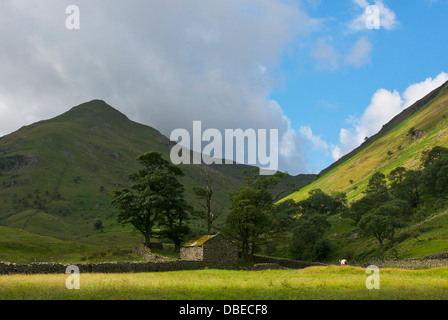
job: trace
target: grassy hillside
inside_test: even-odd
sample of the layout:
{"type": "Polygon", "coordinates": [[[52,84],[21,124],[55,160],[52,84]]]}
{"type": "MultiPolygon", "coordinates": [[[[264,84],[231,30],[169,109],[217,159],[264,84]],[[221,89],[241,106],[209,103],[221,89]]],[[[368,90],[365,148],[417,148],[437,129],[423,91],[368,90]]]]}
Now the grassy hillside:
{"type": "Polygon", "coordinates": [[[346,192],[349,201],[359,198],[365,190],[369,179],[375,171],[380,171],[386,175],[396,167],[403,166],[409,169],[416,169],[420,164],[419,159],[423,150],[430,149],[436,145],[448,147],[448,82],[435,91],[412,106],[383,127],[379,133],[372,137],[361,146],[322,172],[317,180],[285,198],[299,201],[308,197],[310,190],[319,189],[327,193],[338,191],[346,192]],[[412,128],[417,133],[413,136],[409,133],[412,128]]]}
{"type": "MultiPolygon", "coordinates": [[[[123,227],[117,223],[114,210],[110,204],[113,191],[129,186],[128,175],[140,169],[136,159],[138,155],[150,151],[160,152],[167,160],[173,143],[155,129],[132,121],[103,101],[95,100],[72,108],[59,116],[23,127],[15,132],[0,138],[0,226],[28,231],[35,234],[66,241],[85,241],[101,235],[101,244],[106,247],[108,243],[113,243],[115,235],[127,235],[129,241],[123,241],[127,244],[134,239],[131,227],[123,227]],[[103,229],[97,231],[94,226],[97,221],[101,221],[103,229]]],[[[230,205],[229,189],[234,190],[245,184],[242,172],[252,167],[242,165],[181,165],[185,175],[181,180],[185,187],[185,195],[188,202],[197,207],[197,202],[191,187],[201,185],[201,170],[210,170],[218,185],[213,200],[216,207],[227,211],[230,205]]],[[[315,179],[314,175],[301,175],[296,177],[291,177],[288,182],[294,182],[300,187],[315,179]]],[[[202,224],[197,221],[192,221],[193,232],[202,232],[202,224]]],[[[222,223],[226,215],[222,215],[217,223],[222,223]]],[[[286,188],[286,183],[278,188],[286,188]]],[[[44,242],[42,246],[51,245],[44,242]]]]}
{"type": "MultiPolygon", "coordinates": [[[[92,234],[93,224],[98,218],[107,222],[114,217],[110,204],[112,191],[129,185],[127,176],[140,168],[135,160],[138,155],[150,151],[158,151],[168,158],[171,142],[154,129],[131,121],[125,116],[101,101],[93,101],[74,108],[58,117],[25,127],[1,139],[0,144],[1,155],[0,160],[0,224],[35,231],[40,228],[40,233],[73,240],[92,234]]],[[[191,187],[198,184],[199,166],[184,166],[185,177],[183,179],[188,200],[194,201],[191,187]]],[[[242,180],[213,170],[218,180],[225,181],[228,188],[235,188],[241,185],[242,180]]],[[[215,199],[218,205],[225,206],[228,202],[227,190],[223,188],[218,191],[215,199]]]]}
{"type": "MultiPolygon", "coordinates": [[[[110,241],[106,244],[100,242],[101,236],[97,236],[83,242],[66,241],[46,236],[42,236],[32,233],[14,228],[0,227],[0,261],[7,261],[17,263],[45,262],[50,261],[63,263],[90,262],[100,261],[139,260],[142,258],[133,254],[131,249],[133,244],[130,240],[128,235],[118,234],[114,235],[115,241],[110,241]]],[[[134,237],[133,242],[139,241],[137,237],[134,237]]]]}
{"type": "MultiPolygon", "coordinates": [[[[385,252],[383,258],[389,260],[416,258],[421,258],[433,254],[448,251],[448,211],[435,212],[430,218],[416,224],[412,224],[398,229],[396,233],[395,244],[395,248],[390,247],[391,243],[389,239],[385,241],[385,252]]],[[[372,237],[358,237],[356,227],[350,219],[341,218],[339,214],[329,219],[332,226],[327,232],[327,236],[332,240],[332,251],[327,261],[337,262],[341,258],[348,259],[352,264],[361,263],[373,259],[379,255],[378,246],[378,241],[372,237]]]]}
{"type": "MultiPolygon", "coordinates": [[[[431,149],[435,146],[448,147],[448,82],[440,87],[391,120],[379,133],[369,139],[361,146],[328,168],[322,171],[318,179],[284,199],[292,199],[296,201],[301,201],[306,199],[310,196],[309,192],[315,189],[320,189],[328,194],[335,192],[346,192],[349,203],[364,197],[369,180],[375,172],[379,171],[387,176],[392,170],[400,166],[410,169],[420,169],[421,165],[420,158],[423,151],[431,149]]],[[[378,247],[378,241],[372,237],[360,235],[356,225],[353,220],[344,217],[339,214],[330,217],[331,228],[325,234],[331,242],[331,251],[328,261],[335,261],[345,258],[351,261],[366,261],[379,256],[388,259],[420,258],[435,253],[448,251],[448,222],[446,209],[437,208],[432,210],[424,220],[415,219],[396,231],[396,237],[394,247],[389,239],[385,241],[385,253],[380,253],[378,247]]]]}

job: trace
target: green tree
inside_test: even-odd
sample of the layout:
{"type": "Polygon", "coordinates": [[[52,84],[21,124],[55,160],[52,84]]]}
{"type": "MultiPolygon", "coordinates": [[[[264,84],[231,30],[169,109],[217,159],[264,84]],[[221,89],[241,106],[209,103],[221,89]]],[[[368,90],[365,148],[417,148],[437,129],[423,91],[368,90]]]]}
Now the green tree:
{"type": "Polygon", "coordinates": [[[94,224],[94,229],[97,230],[102,230],[104,228],[101,220],[97,220],[94,224]]]}
{"type": "Polygon", "coordinates": [[[422,167],[425,168],[429,167],[432,163],[441,157],[448,154],[448,149],[440,146],[435,146],[430,150],[426,150],[422,152],[421,159],[420,159],[422,167]]]}
{"type": "Polygon", "coordinates": [[[167,238],[173,241],[175,246],[175,251],[179,253],[181,243],[185,241],[187,236],[190,231],[190,227],[185,222],[189,220],[189,216],[188,212],[193,209],[183,200],[180,200],[173,204],[167,204],[161,216],[158,225],[163,228],[159,233],[160,238],[167,238]]]}
{"type": "Polygon", "coordinates": [[[362,198],[352,203],[349,209],[343,211],[342,215],[343,217],[352,219],[357,225],[362,217],[370,211],[378,207],[382,204],[391,200],[391,195],[387,192],[379,192],[377,193],[368,193],[362,198]]]}
{"type": "Polygon", "coordinates": [[[254,253],[257,247],[270,241],[277,231],[277,227],[281,225],[275,222],[275,215],[270,214],[274,211],[274,198],[270,190],[279,183],[280,179],[288,175],[282,173],[278,173],[272,176],[260,176],[254,175],[245,177],[247,185],[235,192],[231,193],[232,206],[226,220],[226,231],[227,235],[236,240],[239,244],[242,254],[242,258],[248,261],[252,261],[254,253]]]}
{"type": "Polygon", "coordinates": [[[137,160],[143,168],[137,172],[128,176],[133,183],[130,187],[113,193],[112,205],[118,209],[118,221],[124,224],[131,224],[145,237],[145,246],[150,247],[151,238],[156,235],[154,228],[164,214],[166,215],[174,210],[179,212],[181,206],[185,204],[183,197],[184,188],[178,180],[179,177],[183,176],[183,172],[178,167],[163,159],[161,154],[156,152],[149,152],[139,156],[137,160]]]}
{"type": "Polygon", "coordinates": [[[426,195],[430,197],[444,196],[448,189],[448,154],[445,154],[433,159],[433,160],[427,165],[423,171],[421,178],[422,186],[426,195]]]}
{"type": "Polygon", "coordinates": [[[317,243],[323,241],[325,232],[331,225],[327,220],[326,216],[324,215],[313,212],[308,212],[301,215],[294,225],[292,233],[292,237],[291,250],[295,259],[309,260],[314,259],[317,255],[322,259],[322,252],[317,252],[323,248],[318,248],[324,244],[317,245],[317,243]]]}
{"type": "Polygon", "coordinates": [[[299,202],[299,207],[301,212],[314,211],[320,214],[326,214],[331,215],[339,213],[345,206],[346,200],[345,201],[346,196],[345,193],[337,193],[335,198],[325,193],[319,189],[317,189],[310,192],[310,196],[305,200],[299,202]]]}
{"type": "Polygon", "coordinates": [[[379,172],[375,172],[370,179],[368,183],[366,192],[367,194],[378,193],[382,193],[387,191],[386,178],[386,177],[383,173],[379,172]]]}
{"type": "Polygon", "coordinates": [[[382,211],[378,208],[371,211],[362,217],[358,224],[358,227],[364,234],[369,235],[374,237],[378,240],[380,252],[383,252],[384,244],[384,240],[391,235],[393,222],[393,218],[387,215],[384,215],[382,211]]]}
{"type": "Polygon", "coordinates": [[[410,217],[411,217],[412,211],[408,202],[408,201],[400,199],[394,199],[383,204],[379,207],[374,210],[377,213],[386,216],[390,218],[390,226],[391,232],[390,237],[392,241],[394,240],[395,230],[400,227],[403,227],[410,217]]]}
{"type": "Polygon", "coordinates": [[[270,227],[268,215],[272,207],[272,198],[270,193],[265,189],[259,189],[248,187],[244,187],[232,196],[232,206],[226,220],[229,232],[232,237],[239,242],[242,254],[242,258],[247,261],[252,261],[255,248],[260,242],[265,240],[260,237],[268,232],[270,227]]]}
{"type": "Polygon", "coordinates": [[[387,184],[386,177],[383,173],[379,172],[375,172],[369,180],[366,192],[364,197],[352,203],[349,209],[345,210],[342,214],[343,217],[350,218],[357,224],[359,223],[363,216],[373,209],[374,209],[380,206],[384,203],[391,200],[391,194],[387,188],[387,184]]]}
{"type": "Polygon", "coordinates": [[[373,197],[366,196],[352,203],[350,207],[347,211],[342,214],[342,217],[347,218],[353,220],[355,224],[358,224],[362,217],[374,207],[376,206],[376,203],[373,197]]]}
{"type": "Polygon", "coordinates": [[[330,242],[327,238],[323,237],[321,238],[315,242],[313,249],[313,260],[316,261],[326,261],[327,258],[331,251],[331,244],[330,242]]]}
{"type": "Polygon", "coordinates": [[[388,180],[392,182],[392,185],[394,185],[402,183],[407,171],[406,168],[400,166],[391,171],[388,177],[390,179],[388,180]]]}
{"type": "Polygon", "coordinates": [[[409,170],[405,173],[403,178],[401,182],[396,181],[396,182],[392,184],[391,192],[394,197],[398,199],[402,199],[408,201],[412,208],[416,208],[421,202],[422,194],[422,185],[421,181],[422,171],[409,170]]]}

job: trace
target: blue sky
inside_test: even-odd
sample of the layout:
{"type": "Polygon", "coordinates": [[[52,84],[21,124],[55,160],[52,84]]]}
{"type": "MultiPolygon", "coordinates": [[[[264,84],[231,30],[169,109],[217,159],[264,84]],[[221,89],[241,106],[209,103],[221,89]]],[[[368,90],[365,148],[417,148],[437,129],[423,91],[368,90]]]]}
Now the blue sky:
{"type": "MultiPolygon", "coordinates": [[[[435,78],[442,72],[448,72],[448,62],[446,54],[448,50],[448,37],[446,33],[448,29],[448,1],[430,1],[420,0],[406,1],[390,0],[381,2],[395,14],[395,23],[392,27],[376,29],[351,30],[350,23],[365,10],[353,1],[330,1],[322,0],[313,5],[305,3],[306,10],[310,16],[321,20],[318,29],[297,39],[296,47],[284,54],[279,72],[284,78],[283,82],[272,91],[270,97],[279,102],[287,116],[291,119],[294,129],[299,130],[304,126],[311,127],[314,136],[318,136],[329,145],[340,144],[339,137],[341,128],[350,128],[346,120],[352,117],[361,117],[365,109],[370,105],[372,97],[377,90],[382,88],[403,93],[410,85],[424,81],[429,77],[435,78]],[[359,40],[370,44],[370,48],[363,61],[356,65],[349,64],[344,60],[352,48],[359,40]],[[321,41],[334,50],[334,63],[321,66],[322,62],[313,56],[313,50],[317,45],[321,41]],[[305,42],[307,47],[303,48],[305,42]]],[[[312,150],[309,154],[308,169],[317,171],[332,163],[334,159],[326,148],[313,151],[313,144],[310,140],[307,145],[312,150]]],[[[376,4],[372,0],[368,4],[376,4]]]]}
{"type": "Polygon", "coordinates": [[[373,135],[388,121],[411,104],[448,80],[447,39],[448,0],[194,0],[44,0],[1,0],[0,8],[0,137],[34,122],[56,116],[75,106],[94,99],[104,100],[133,120],[154,127],[168,137],[176,129],[192,130],[193,121],[202,121],[202,129],[277,129],[279,133],[279,169],[293,174],[318,172],[355,147],[367,136],[373,135]],[[71,4],[78,7],[80,28],[66,28],[71,16],[66,10],[71,4]],[[377,12],[381,28],[369,30],[365,21],[372,22],[372,12],[377,12]]]}

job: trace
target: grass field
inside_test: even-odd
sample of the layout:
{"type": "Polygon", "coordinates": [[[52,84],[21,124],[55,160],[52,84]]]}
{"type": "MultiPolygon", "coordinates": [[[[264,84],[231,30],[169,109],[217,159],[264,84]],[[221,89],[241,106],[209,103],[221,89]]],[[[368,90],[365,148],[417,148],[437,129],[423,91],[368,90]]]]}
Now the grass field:
{"type": "Polygon", "coordinates": [[[367,275],[365,268],[330,266],[327,267],[314,267],[301,270],[234,271],[212,270],[153,273],[121,274],[80,274],[80,290],[68,290],[65,285],[67,275],[8,275],[0,276],[0,299],[55,300],[213,300],[418,300],[448,300],[448,268],[423,269],[419,270],[387,269],[380,269],[380,290],[367,290],[366,285],[367,275]]]}

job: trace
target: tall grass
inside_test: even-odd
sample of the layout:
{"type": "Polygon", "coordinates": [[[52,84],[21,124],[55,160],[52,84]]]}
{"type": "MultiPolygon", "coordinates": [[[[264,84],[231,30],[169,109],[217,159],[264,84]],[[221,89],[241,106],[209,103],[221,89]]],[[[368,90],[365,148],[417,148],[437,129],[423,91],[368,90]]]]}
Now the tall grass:
{"type": "Polygon", "coordinates": [[[68,290],[65,285],[66,275],[18,275],[0,276],[0,299],[43,299],[108,300],[112,299],[127,300],[175,300],[179,299],[192,300],[369,300],[448,299],[448,268],[421,270],[381,269],[380,274],[380,290],[368,290],[365,284],[368,276],[363,268],[330,266],[328,267],[316,267],[299,270],[237,271],[209,270],[155,273],[121,274],[80,274],[80,290],[68,290]]]}

